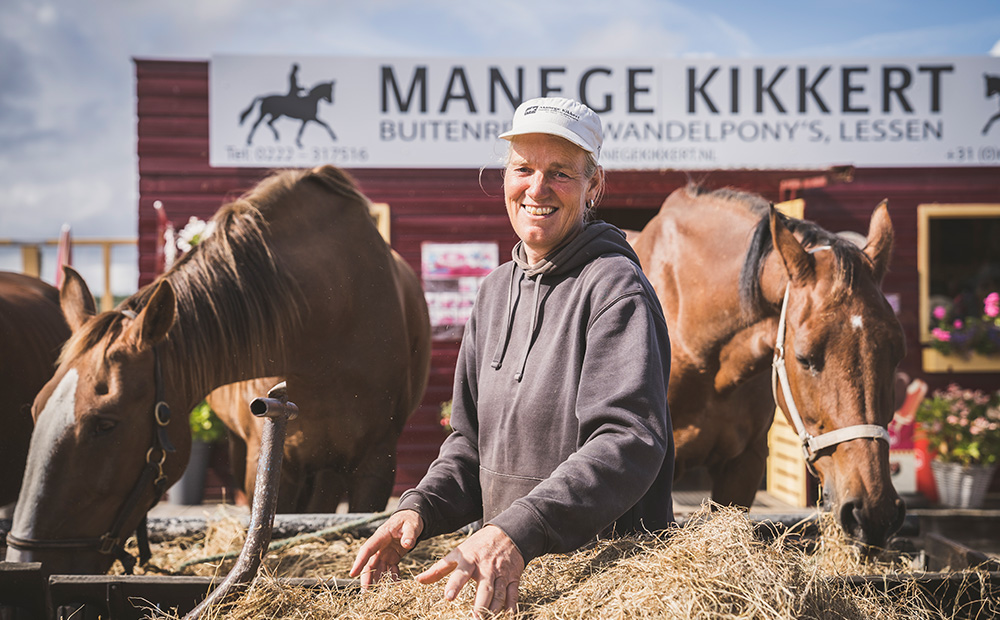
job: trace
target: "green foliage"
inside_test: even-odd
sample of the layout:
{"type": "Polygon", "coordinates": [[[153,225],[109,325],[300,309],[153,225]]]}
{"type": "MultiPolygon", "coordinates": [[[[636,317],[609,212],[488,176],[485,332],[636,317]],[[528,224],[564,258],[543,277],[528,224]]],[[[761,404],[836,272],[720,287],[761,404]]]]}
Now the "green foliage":
{"type": "Polygon", "coordinates": [[[453,430],[450,423],[452,408],[452,401],[450,400],[441,403],[440,412],[440,423],[446,433],[450,434],[453,430]]]}
{"type": "Polygon", "coordinates": [[[226,428],[222,422],[210,407],[206,401],[203,401],[190,412],[189,421],[193,439],[207,443],[212,443],[221,441],[226,438],[226,428]]]}
{"type": "Polygon", "coordinates": [[[937,460],[972,465],[992,465],[1000,461],[1000,391],[991,394],[978,390],[966,390],[953,383],[945,390],[936,391],[922,402],[917,411],[916,416],[920,432],[927,438],[929,445],[937,460]]]}

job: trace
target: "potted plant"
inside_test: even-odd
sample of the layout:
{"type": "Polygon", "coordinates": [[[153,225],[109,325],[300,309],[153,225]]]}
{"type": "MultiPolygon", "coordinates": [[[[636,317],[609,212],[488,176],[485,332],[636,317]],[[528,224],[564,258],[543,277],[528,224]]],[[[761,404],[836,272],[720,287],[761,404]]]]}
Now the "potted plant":
{"type": "Polygon", "coordinates": [[[952,383],[944,390],[936,391],[922,402],[917,411],[918,431],[927,442],[933,457],[931,465],[940,503],[949,506],[971,508],[981,506],[1000,457],[1000,391],[989,393],[979,390],[964,389],[952,383]]]}
{"type": "Polygon", "coordinates": [[[213,445],[226,438],[226,428],[205,400],[203,401],[190,412],[189,423],[192,435],[192,448],[187,467],[182,475],[169,491],[168,496],[170,503],[178,505],[197,505],[202,502],[204,491],[205,476],[208,469],[213,445]]]}

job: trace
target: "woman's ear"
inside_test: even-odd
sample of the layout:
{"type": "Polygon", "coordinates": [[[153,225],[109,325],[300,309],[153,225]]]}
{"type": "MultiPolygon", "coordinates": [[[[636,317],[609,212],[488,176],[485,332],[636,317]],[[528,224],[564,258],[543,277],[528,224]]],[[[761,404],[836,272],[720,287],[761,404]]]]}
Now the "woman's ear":
{"type": "Polygon", "coordinates": [[[595,204],[600,195],[603,185],[604,175],[604,171],[602,167],[598,166],[596,172],[590,179],[588,183],[588,188],[586,193],[588,201],[593,201],[595,204]]]}

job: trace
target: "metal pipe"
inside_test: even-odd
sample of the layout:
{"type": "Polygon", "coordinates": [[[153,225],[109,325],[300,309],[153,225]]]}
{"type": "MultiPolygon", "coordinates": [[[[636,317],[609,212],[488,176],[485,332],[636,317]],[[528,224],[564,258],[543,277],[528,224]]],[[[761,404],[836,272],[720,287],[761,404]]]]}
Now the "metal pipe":
{"type": "Polygon", "coordinates": [[[196,620],[214,605],[220,604],[231,595],[238,594],[256,575],[270,542],[276,506],[287,421],[298,414],[297,406],[287,401],[284,381],[269,390],[267,398],[258,398],[251,402],[250,410],[256,416],[265,418],[258,461],[254,495],[247,537],[236,563],[223,582],[186,616],[183,620],[196,620]]]}

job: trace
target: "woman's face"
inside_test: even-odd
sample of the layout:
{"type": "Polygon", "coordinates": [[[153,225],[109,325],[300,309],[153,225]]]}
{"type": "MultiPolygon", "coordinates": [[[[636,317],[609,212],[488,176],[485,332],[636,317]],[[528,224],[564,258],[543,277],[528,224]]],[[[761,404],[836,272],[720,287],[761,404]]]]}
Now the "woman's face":
{"type": "Polygon", "coordinates": [[[559,137],[546,134],[525,134],[512,138],[509,158],[504,178],[505,199],[508,213],[514,231],[523,242],[528,262],[533,265],[582,229],[586,202],[596,196],[599,176],[585,177],[586,153],[579,147],[559,137]]]}

